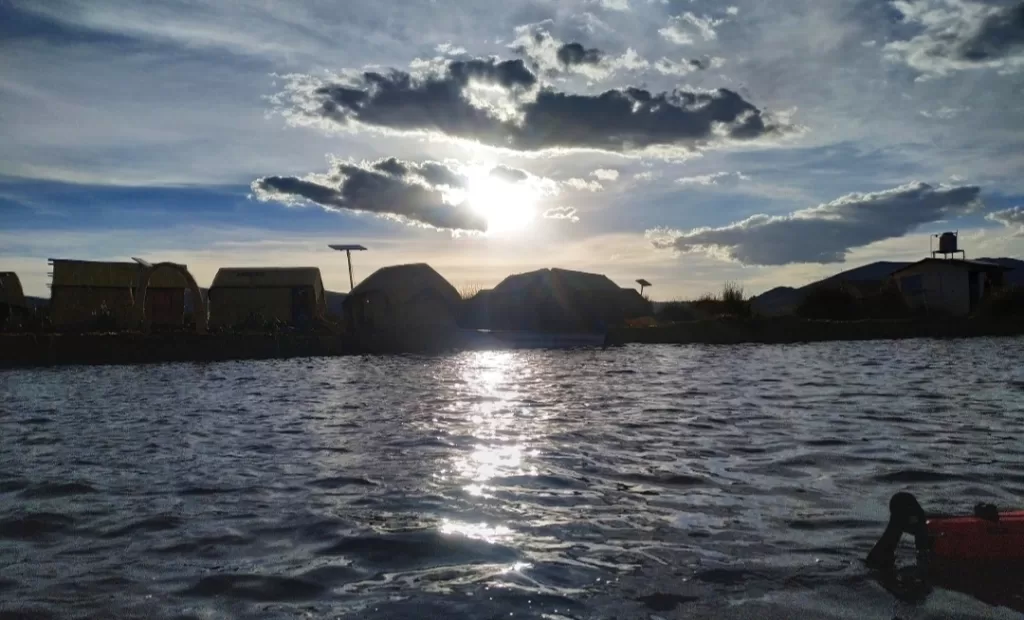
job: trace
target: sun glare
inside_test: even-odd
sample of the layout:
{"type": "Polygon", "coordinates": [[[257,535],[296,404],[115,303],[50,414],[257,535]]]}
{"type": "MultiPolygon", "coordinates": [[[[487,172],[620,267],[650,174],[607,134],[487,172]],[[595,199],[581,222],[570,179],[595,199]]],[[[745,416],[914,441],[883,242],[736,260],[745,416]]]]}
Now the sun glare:
{"type": "Polygon", "coordinates": [[[527,227],[536,215],[537,191],[523,182],[515,183],[491,174],[489,170],[483,170],[470,174],[466,195],[467,206],[487,220],[487,234],[499,234],[519,231],[527,227]]]}

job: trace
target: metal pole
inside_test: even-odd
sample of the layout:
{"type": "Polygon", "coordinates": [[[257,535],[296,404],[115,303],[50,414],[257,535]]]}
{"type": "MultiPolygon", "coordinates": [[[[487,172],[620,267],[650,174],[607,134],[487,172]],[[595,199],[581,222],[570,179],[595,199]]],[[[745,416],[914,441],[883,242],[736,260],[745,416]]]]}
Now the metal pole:
{"type": "Polygon", "coordinates": [[[346,254],[348,263],[348,267],[350,279],[350,293],[354,286],[353,273],[352,269],[351,256],[350,250],[346,250],[346,254]]]}

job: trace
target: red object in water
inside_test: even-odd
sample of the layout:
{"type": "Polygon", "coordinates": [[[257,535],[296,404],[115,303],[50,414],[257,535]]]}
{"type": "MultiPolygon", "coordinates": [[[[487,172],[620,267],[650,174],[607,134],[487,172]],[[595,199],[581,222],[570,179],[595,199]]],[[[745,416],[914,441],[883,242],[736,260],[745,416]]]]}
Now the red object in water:
{"type": "Polygon", "coordinates": [[[979,562],[990,563],[1013,562],[1024,562],[1024,511],[999,512],[998,521],[974,516],[932,518],[927,520],[927,529],[932,541],[932,554],[935,559],[944,562],[979,562]]]}

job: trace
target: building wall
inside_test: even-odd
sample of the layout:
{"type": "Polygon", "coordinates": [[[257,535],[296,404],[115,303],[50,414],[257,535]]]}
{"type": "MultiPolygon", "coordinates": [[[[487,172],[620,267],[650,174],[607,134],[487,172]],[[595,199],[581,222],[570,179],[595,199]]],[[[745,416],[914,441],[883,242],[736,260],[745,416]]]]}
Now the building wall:
{"type": "Polygon", "coordinates": [[[63,327],[88,326],[96,322],[105,307],[111,318],[115,327],[124,329],[132,326],[135,321],[132,290],[127,288],[73,287],[54,286],[51,291],[50,318],[54,327],[63,327]]]}
{"type": "Polygon", "coordinates": [[[178,288],[169,289],[155,288],[149,288],[146,295],[147,315],[152,325],[177,326],[183,325],[184,315],[184,306],[185,290],[178,288]]]}
{"type": "Polygon", "coordinates": [[[293,289],[303,288],[307,291],[306,300],[307,308],[305,313],[311,320],[323,313],[317,307],[323,303],[323,297],[317,298],[315,287],[238,288],[217,287],[209,290],[210,326],[231,326],[245,323],[251,314],[259,315],[265,320],[276,320],[288,323],[293,322],[293,289]]]}
{"type": "MultiPolygon", "coordinates": [[[[927,263],[901,271],[896,277],[897,283],[910,308],[920,308],[928,310],[940,310],[955,315],[968,315],[971,310],[970,303],[969,270],[961,266],[927,263]]],[[[979,291],[983,291],[985,274],[980,274],[979,291]]]]}
{"type": "Polygon", "coordinates": [[[348,306],[352,311],[346,315],[346,322],[353,331],[387,331],[447,329],[455,328],[457,322],[453,310],[443,297],[434,291],[427,289],[407,300],[395,303],[384,292],[373,290],[354,298],[348,306]]]}

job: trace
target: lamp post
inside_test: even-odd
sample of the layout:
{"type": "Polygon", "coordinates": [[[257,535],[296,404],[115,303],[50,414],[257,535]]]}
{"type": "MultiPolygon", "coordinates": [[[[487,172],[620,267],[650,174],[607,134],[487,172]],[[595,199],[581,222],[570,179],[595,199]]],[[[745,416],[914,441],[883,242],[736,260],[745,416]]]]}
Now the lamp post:
{"type": "Polygon", "coordinates": [[[331,249],[345,252],[347,257],[349,277],[350,277],[350,292],[354,287],[354,283],[351,256],[351,251],[365,251],[368,249],[362,245],[354,244],[333,244],[328,246],[331,249]]]}
{"type": "Polygon", "coordinates": [[[652,285],[650,282],[645,279],[641,278],[636,280],[636,283],[640,284],[641,288],[640,293],[642,297],[644,289],[646,287],[651,287],[652,285]]]}

